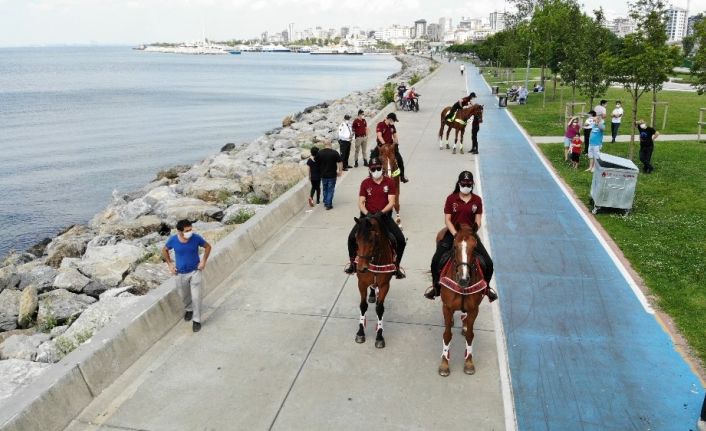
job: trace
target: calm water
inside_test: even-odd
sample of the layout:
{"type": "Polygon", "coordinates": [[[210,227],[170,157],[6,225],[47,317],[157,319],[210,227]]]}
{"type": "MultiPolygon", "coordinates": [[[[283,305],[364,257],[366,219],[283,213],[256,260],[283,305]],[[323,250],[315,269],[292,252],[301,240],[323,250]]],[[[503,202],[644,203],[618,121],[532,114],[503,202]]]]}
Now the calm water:
{"type": "Polygon", "coordinates": [[[399,69],[399,64],[391,56],[319,56],[279,53],[220,56],[196,56],[150,53],[112,47],[108,48],[54,48],[0,49],[0,234],[0,257],[11,249],[24,249],[74,223],[84,223],[109,203],[113,189],[127,191],[148,183],[159,169],[177,164],[192,163],[218,151],[224,143],[247,141],[280,124],[285,115],[324,100],[343,96],[353,91],[371,88],[399,69]]]}

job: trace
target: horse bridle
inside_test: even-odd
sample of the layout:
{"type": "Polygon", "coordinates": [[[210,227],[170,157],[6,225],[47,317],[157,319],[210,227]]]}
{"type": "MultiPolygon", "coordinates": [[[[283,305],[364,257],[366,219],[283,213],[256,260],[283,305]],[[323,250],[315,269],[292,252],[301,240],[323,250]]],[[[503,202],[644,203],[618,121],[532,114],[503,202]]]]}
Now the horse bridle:
{"type": "Polygon", "coordinates": [[[357,258],[362,259],[364,259],[371,263],[375,263],[375,259],[379,254],[380,252],[379,247],[377,247],[379,241],[378,239],[378,235],[374,234],[374,237],[372,241],[372,249],[378,251],[373,254],[369,255],[364,255],[356,254],[357,258]]]}

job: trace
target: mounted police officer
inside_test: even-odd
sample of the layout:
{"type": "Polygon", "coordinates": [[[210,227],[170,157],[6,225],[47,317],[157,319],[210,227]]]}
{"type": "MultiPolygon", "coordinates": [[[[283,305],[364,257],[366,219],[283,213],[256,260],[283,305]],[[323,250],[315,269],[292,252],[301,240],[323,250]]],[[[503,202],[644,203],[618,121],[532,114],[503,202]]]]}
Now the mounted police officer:
{"type": "Polygon", "coordinates": [[[474,91],[469,94],[469,95],[459,100],[452,105],[451,109],[447,115],[446,120],[448,121],[452,121],[457,111],[468,106],[472,104],[474,99],[477,97],[474,91]]]}
{"type": "Polygon", "coordinates": [[[379,157],[379,146],[386,144],[394,144],[395,156],[400,172],[400,179],[403,183],[407,183],[409,181],[405,175],[405,171],[404,162],[400,153],[396,130],[394,123],[398,121],[396,114],[391,112],[387,115],[385,119],[377,124],[376,130],[377,142],[377,146],[371,151],[370,158],[379,157]]]}
{"type": "MultiPolygon", "coordinates": [[[[382,162],[377,158],[371,158],[369,162],[369,177],[363,180],[360,185],[358,206],[362,217],[369,215],[380,214],[380,221],[386,231],[393,235],[395,241],[396,259],[395,264],[397,268],[395,274],[396,279],[406,278],[400,268],[400,263],[406,245],[406,241],[399,227],[392,218],[391,213],[394,205],[397,192],[395,182],[390,178],[383,175],[382,168],[382,162]]],[[[355,258],[357,253],[357,245],[356,241],[357,225],[351,230],[348,239],[348,250],[351,264],[344,270],[348,275],[356,272],[355,258]]]]}

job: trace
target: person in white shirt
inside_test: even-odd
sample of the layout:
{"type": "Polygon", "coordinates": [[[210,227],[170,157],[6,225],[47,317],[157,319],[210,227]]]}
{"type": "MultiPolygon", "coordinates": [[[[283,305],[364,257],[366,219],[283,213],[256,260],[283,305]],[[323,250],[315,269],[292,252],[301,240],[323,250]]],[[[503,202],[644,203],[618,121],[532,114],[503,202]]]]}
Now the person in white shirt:
{"type": "Polygon", "coordinates": [[[607,116],[607,109],[606,111],[607,100],[604,99],[600,101],[600,103],[593,109],[596,113],[598,117],[599,115],[604,120],[607,116]]]}
{"type": "Polygon", "coordinates": [[[621,119],[624,113],[621,103],[618,99],[616,102],[615,108],[612,112],[611,117],[611,127],[612,143],[616,142],[616,139],[621,122],[621,119]]]}
{"type": "Polygon", "coordinates": [[[344,121],[340,125],[338,129],[338,137],[341,156],[343,164],[343,171],[347,171],[350,167],[349,162],[348,164],[349,159],[352,137],[353,139],[353,132],[350,124],[349,124],[351,116],[347,114],[344,117],[344,121]]]}

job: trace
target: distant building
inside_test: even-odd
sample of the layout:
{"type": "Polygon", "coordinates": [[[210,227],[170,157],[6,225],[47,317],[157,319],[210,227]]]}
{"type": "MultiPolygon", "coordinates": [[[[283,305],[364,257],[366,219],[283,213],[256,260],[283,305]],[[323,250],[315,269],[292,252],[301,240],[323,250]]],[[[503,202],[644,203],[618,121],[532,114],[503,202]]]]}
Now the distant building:
{"type": "Polygon", "coordinates": [[[697,15],[691,16],[688,18],[687,29],[687,35],[691,35],[694,34],[694,26],[705,18],[703,14],[699,14],[697,15]]]}
{"type": "Polygon", "coordinates": [[[413,31],[412,38],[421,38],[426,36],[427,34],[427,21],[423,19],[422,19],[415,21],[413,31]]]}
{"type": "Polygon", "coordinates": [[[680,42],[686,34],[687,24],[687,10],[682,8],[670,6],[667,10],[667,30],[668,40],[671,42],[680,42]]]}
{"type": "Polygon", "coordinates": [[[604,26],[619,37],[624,37],[629,34],[634,32],[637,28],[636,24],[632,19],[628,18],[615,18],[614,20],[605,22],[604,26]]]}
{"type": "Polygon", "coordinates": [[[494,32],[499,32],[505,29],[505,12],[498,12],[496,11],[491,13],[489,17],[489,21],[490,29],[494,32]]]}
{"type": "Polygon", "coordinates": [[[342,38],[346,38],[350,33],[350,28],[348,27],[341,27],[340,32],[340,37],[342,38]]]}
{"type": "Polygon", "coordinates": [[[429,41],[432,42],[438,42],[442,40],[443,33],[439,24],[431,23],[427,26],[427,36],[429,41]]]}
{"type": "Polygon", "coordinates": [[[452,18],[443,17],[439,19],[439,23],[438,24],[440,28],[441,33],[444,34],[448,32],[451,32],[453,29],[452,18]]]}

